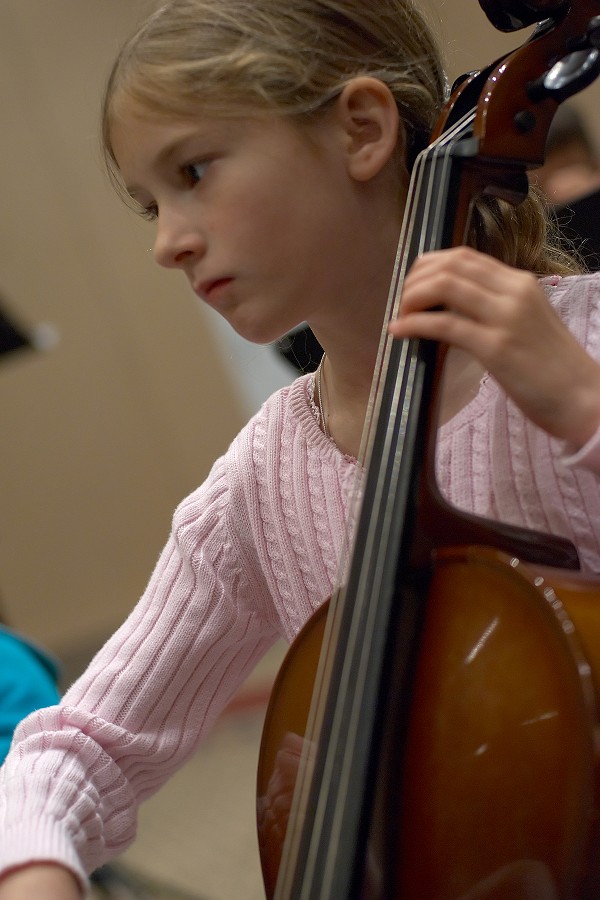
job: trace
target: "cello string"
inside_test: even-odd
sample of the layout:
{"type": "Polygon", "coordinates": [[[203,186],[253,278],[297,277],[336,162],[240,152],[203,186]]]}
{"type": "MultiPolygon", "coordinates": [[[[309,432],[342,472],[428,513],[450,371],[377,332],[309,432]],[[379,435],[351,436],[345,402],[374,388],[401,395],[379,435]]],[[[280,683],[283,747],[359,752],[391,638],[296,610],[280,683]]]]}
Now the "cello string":
{"type": "MultiPolygon", "coordinates": [[[[422,208],[423,218],[419,224],[420,250],[424,247],[425,237],[428,233],[431,219],[439,219],[440,201],[433,196],[436,182],[435,174],[441,162],[445,173],[449,166],[448,153],[444,152],[445,148],[450,142],[448,134],[433,150],[434,165],[432,165],[427,179],[426,202],[422,208]]],[[[354,633],[350,633],[347,647],[368,648],[370,637],[373,633],[374,622],[367,613],[367,619],[355,619],[354,633]]],[[[405,368],[405,374],[398,395],[400,402],[392,405],[392,417],[396,408],[402,409],[402,405],[410,401],[410,393],[407,389],[407,384],[412,385],[414,362],[409,356],[405,368]],[[405,396],[401,399],[403,391],[405,396]]],[[[358,698],[356,673],[349,666],[347,680],[342,679],[341,688],[349,696],[355,712],[360,708],[358,698]]],[[[385,509],[388,504],[386,492],[382,491],[371,509],[371,519],[381,518],[381,509],[385,509]]],[[[381,578],[381,565],[376,564],[370,577],[371,583],[358,596],[366,598],[374,594],[373,582],[381,578]]],[[[348,737],[352,738],[360,726],[359,716],[354,715],[355,726],[348,734],[348,722],[340,725],[339,733],[348,746],[348,737]]],[[[397,441],[393,441],[387,450],[384,458],[393,460],[397,455],[397,441]]],[[[409,220],[411,229],[414,230],[419,210],[414,204],[409,220]]],[[[388,428],[388,435],[392,438],[394,431],[393,422],[388,428]]],[[[366,553],[367,558],[379,559],[375,552],[366,553]]],[[[338,736],[334,730],[332,735],[333,743],[338,736]]],[[[406,256],[401,267],[404,271],[407,261],[406,256]]],[[[363,654],[363,658],[368,659],[368,650],[363,654]]],[[[465,130],[462,124],[455,131],[465,130]]],[[[375,538],[377,531],[371,530],[375,538]]],[[[418,177],[422,180],[422,171],[418,177]]],[[[376,547],[370,547],[373,552],[376,547]]]]}
{"type": "MultiPolygon", "coordinates": [[[[362,497],[363,474],[367,467],[371,453],[389,365],[390,354],[393,341],[387,330],[387,324],[397,316],[401,292],[409,261],[409,250],[414,239],[419,210],[415,208],[416,199],[421,193],[427,155],[434,154],[437,161],[442,150],[473,122],[475,113],[471,111],[458,120],[454,127],[431,144],[416,160],[408,193],[408,204],[402,225],[378,350],[359,454],[359,465],[352,495],[349,518],[352,523],[358,519],[359,507],[362,497]]],[[[343,576],[351,551],[353,530],[348,529],[341,557],[340,572],[336,583],[343,584],[343,576]]],[[[432,202],[431,193],[434,180],[432,176],[424,212],[425,222],[432,202]]],[[[421,225],[418,232],[422,239],[417,254],[424,252],[424,242],[426,231],[421,225]]]]}
{"type": "MultiPolygon", "coordinates": [[[[455,143],[457,139],[474,122],[475,112],[471,111],[461,117],[450,130],[442,135],[419,155],[413,169],[408,195],[408,206],[405,214],[392,276],[375,367],[375,372],[359,456],[359,460],[365,468],[371,452],[389,364],[389,359],[393,340],[387,332],[387,324],[397,317],[402,288],[410,260],[409,253],[417,228],[417,219],[416,198],[422,193],[422,183],[427,159],[433,155],[436,166],[440,156],[450,142],[455,143]]],[[[431,207],[434,179],[431,175],[423,213],[426,225],[431,207]]],[[[426,250],[425,241],[427,230],[419,221],[418,232],[420,242],[415,255],[419,255],[426,250]]],[[[439,218],[439,202],[437,215],[439,218]]]]}
{"type": "MultiPolygon", "coordinates": [[[[423,215],[419,225],[419,254],[425,248],[430,220],[439,214],[439,197],[436,205],[433,193],[436,181],[434,174],[441,158],[443,166],[448,165],[445,149],[454,134],[465,128],[463,119],[452,130],[421,154],[414,168],[409,195],[409,207],[405,216],[388,301],[385,323],[396,313],[403,281],[409,260],[408,254],[416,232],[418,214],[423,215]],[[420,208],[415,198],[423,193],[423,179],[426,179],[425,202],[420,208]],[[427,168],[426,158],[433,159],[433,163],[427,168]]],[[[330,649],[320,656],[326,660],[317,675],[317,687],[306,733],[307,744],[313,744],[315,736],[321,732],[326,694],[325,687],[330,679],[332,663],[331,647],[337,645],[341,624],[340,609],[342,605],[342,591],[337,593],[328,621],[325,647],[330,649]]],[[[296,825],[289,828],[284,847],[276,896],[289,896],[286,872],[291,873],[290,863],[294,862],[296,855],[292,848],[297,847],[309,789],[312,781],[310,760],[307,755],[299,774],[290,821],[296,825]],[[283,894],[278,890],[281,881],[283,894]]],[[[365,429],[366,443],[370,448],[373,443],[375,414],[381,405],[382,387],[388,367],[391,342],[384,327],[380,344],[367,425],[365,429]]],[[[357,648],[370,645],[375,625],[368,615],[364,620],[364,610],[349,637],[350,657],[356,656],[357,648]]],[[[340,693],[351,698],[350,708],[353,734],[357,728],[357,710],[361,707],[356,701],[356,680],[342,673],[340,693]]],[[[345,724],[341,721],[339,726],[333,725],[329,743],[338,745],[341,738],[348,740],[345,724]]],[[[325,817],[324,807],[316,811],[313,830],[322,834],[325,817]]],[[[373,519],[380,518],[385,499],[381,495],[377,501],[377,514],[373,519]]],[[[389,458],[398,452],[393,442],[387,452],[389,458]]],[[[372,592],[372,584],[381,566],[375,565],[375,575],[370,576],[372,592]]],[[[405,378],[398,382],[407,393],[407,384],[405,378]]],[[[331,784],[330,772],[323,782],[331,784]]],[[[401,400],[397,407],[401,409],[406,402],[401,400]]],[[[394,428],[388,428],[388,436],[392,436],[394,428]]],[[[342,704],[342,709],[348,705],[347,698],[342,704]]],[[[407,381],[412,385],[412,375],[407,381]]],[[[369,589],[362,596],[369,596],[369,589]]]]}
{"type": "MultiPolygon", "coordinates": [[[[350,717],[341,718],[338,735],[333,731],[333,738],[341,736],[345,747],[352,746],[353,740],[361,726],[360,710],[363,706],[356,685],[361,683],[360,677],[356,677],[355,664],[346,668],[348,674],[345,685],[351,689],[345,693],[350,699],[350,717]]],[[[375,619],[367,615],[366,619],[354,619],[356,626],[354,633],[350,635],[349,646],[358,647],[364,664],[370,656],[368,648],[370,637],[373,633],[375,619]]],[[[439,200],[432,204],[433,190],[435,185],[434,166],[428,181],[427,201],[425,205],[423,227],[420,234],[427,233],[432,211],[435,219],[440,207],[439,200]]],[[[342,773],[339,792],[342,797],[347,796],[351,788],[349,775],[351,770],[347,768],[346,774],[342,773]]],[[[328,831],[328,846],[334,847],[341,830],[341,820],[339,803],[336,808],[338,823],[338,832],[328,831]]],[[[374,595],[373,582],[381,577],[381,565],[375,564],[371,578],[371,586],[362,596],[366,597],[374,595]]],[[[434,152],[438,165],[441,157],[444,170],[448,170],[449,162],[448,156],[439,145],[434,152]]],[[[406,368],[409,373],[408,381],[405,374],[403,389],[407,394],[406,384],[413,384],[413,361],[410,357],[406,368]]],[[[334,765],[339,762],[336,753],[331,753],[330,762],[334,765]]],[[[379,500],[385,506],[386,492],[381,492],[379,500]]],[[[387,458],[393,458],[396,452],[395,447],[393,451],[388,450],[387,458]]],[[[335,854],[330,854],[330,863],[335,864],[335,854]]],[[[340,686],[344,689],[344,680],[340,686]]],[[[371,516],[375,517],[371,508],[371,516]]],[[[391,409],[396,408],[395,403],[391,409]]],[[[441,143],[447,144],[448,140],[441,143]]],[[[330,744],[335,744],[333,739],[330,744]]]]}
{"type": "MultiPolygon", "coordinates": [[[[337,627],[332,628],[328,640],[328,644],[332,643],[335,644],[338,639],[337,633],[339,630],[340,620],[339,616],[330,617],[330,621],[335,623],[337,627]]],[[[321,690],[317,701],[319,708],[316,715],[316,720],[318,724],[322,721],[324,706],[324,699],[326,696],[321,690]]],[[[315,831],[322,831],[323,818],[317,813],[315,824],[315,831]]],[[[289,895],[287,881],[283,881],[282,895],[287,897],[289,895]]],[[[315,726],[313,724],[310,730],[307,729],[307,735],[310,739],[315,732],[315,726]]],[[[334,739],[337,740],[339,739],[335,732],[334,727],[334,739]]],[[[332,654],[327,654],[330,661],[332,660],[332,654]]],[[[324,779],[327,780],[327,774],[324,779]]],[[[297,834],[292,837],[297,837],[297,834]]]]}
{"type": "MultiPolygon", "coordinates": [[[[428,194],[428,205],[431,206],[431,197],[432,193],[431,180],[430,176],[430,186],[428,194]]],[[[416,208],[413,211],[412,219],[413,223],[416,221],[416,215],[417,211],[416,208]]],[[[317,821],[318,827],[322,828],[322,820],[319,823],[319,820],[317,816],[317,821]]],[[[425,221],[427,221],[428,215],[425,209],[425,221]]],[[[335,728],[333,734],[336,738],[335,728]]],[[[361,631],[363,638],[365,633],[361,631]]],[[[414,230],[414,223],[412,227],[414,230]]],[[[424,230],[427,231],[427,229],[424,230]]]]}
{"type": "MultiPolygon", "coordinates": [[[[390,291],[385,324],[397,315],[402,285],[409,260],[407,252],[413,240],[419,215],[421,214],[418,233],[420,241],[417,253],[424,252],[424,236],[427,232],[431,218],[439,218],[440,206],[439,200],[434,208],[433,191],[435,184],[435,170],[444,165],[444,172],[448,165],[448,155],[445,151],[451,139],[456,140],[456,134],[463,131],[473,121],[473,113],[462,118],[449,135],[445,135],[426,151],[426,155],[434,158],[434,163],[429,172],[426,192],[422,186],[424,178],[425,156],[420,157],[414,175],[414,188],[410,192],[410,206],[406,217],[404,232],[401,236],[397,263],[395,269],[395,278],[390,291]],[[424,192],[426,204],[420,209],[416,207],[415,196],[424,192]]],[[[378,390],[376,409],[380,409],[384,383],[389,367],[389,356],[393,341],[387,333],[387,327],[383,327],[380,354],[380,369],[375,380],[378,390]]],[[[375,416],[368,425],[369,442],[372,447],[374,432],[374,422],[375,416]]],[[[389,430],[393,431],[394,423],[390,416],[389,430]]],[[[393,407],[391,416],[393,417],[397,407],[393,407]]],[[[371,507],[371,519],[376,518],[371,507]]]]}

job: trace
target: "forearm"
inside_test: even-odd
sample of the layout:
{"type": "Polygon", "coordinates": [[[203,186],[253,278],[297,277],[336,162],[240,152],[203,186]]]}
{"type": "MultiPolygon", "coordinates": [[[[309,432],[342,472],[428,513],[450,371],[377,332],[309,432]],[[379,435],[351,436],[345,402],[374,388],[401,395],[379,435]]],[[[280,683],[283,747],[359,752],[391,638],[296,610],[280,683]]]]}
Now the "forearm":
{"type": "Polygon", "coordinates": [[[38,900],[80,900],[84,895],[81,887],[75,876],[68,870],[60,865],[48,864],[33,864],[9,873],[0,879],[0,900],[30,900],[34,897],[38,900]]]}

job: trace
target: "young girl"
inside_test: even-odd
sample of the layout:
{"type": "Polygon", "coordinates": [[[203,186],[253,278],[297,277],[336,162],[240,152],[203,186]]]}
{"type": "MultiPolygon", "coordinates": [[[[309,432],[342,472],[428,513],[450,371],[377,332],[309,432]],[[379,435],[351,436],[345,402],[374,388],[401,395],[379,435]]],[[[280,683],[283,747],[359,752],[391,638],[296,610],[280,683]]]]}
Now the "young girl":
{"type": "MultiPolygon", "coordinates": [[[[86,873],[120,852],[134,839],[137,806],[189,758],[235,690],[268,647],[281,635],[290,640],[335,587],[365,414],[412,163],[424,145],[445,97],[445,81],[436,45],[420,12],[407,0],[287,0],[172,0],[158,10],[123,49],[114,67],[104,100],[103,133],[109,169],[138,210],[155,221],[156,262],[184,274],[198,297],[219,311],[240,334],[255,342],[269,342],[306,320],[326,353],[318,374],[303,376],[270,398],[214,467],[209,477],[175,512],[171,534],[145,593],[127,621],[67,693],[61,705],[34,714],[22,723],[1,775],[0,898],[76,898],[84,889],[86,873]]],[[[498,258],[467,248],[428,254],[415,264],[407,280],[399,319],[390,327],[393,334],[445,339],[473,357],[456,372],[440,438],[440,477],[450,499],[469,510],[560,533],[575,542],[585,569],[600,572],[600,536],[594,524],[600,510],[600,282],[592,275],[573,276],[575,265],[547,247],[544,219],[533,198],[516,211],[501,211],[499,222],[480,227],[472,241],[498,258]]]]}

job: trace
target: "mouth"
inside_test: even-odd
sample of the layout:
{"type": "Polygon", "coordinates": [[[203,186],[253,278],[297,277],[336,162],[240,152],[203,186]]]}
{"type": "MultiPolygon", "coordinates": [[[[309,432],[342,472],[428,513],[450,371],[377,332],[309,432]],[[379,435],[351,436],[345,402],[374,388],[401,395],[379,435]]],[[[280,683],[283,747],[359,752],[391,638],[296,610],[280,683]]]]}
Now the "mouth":
{"type": "Polygon", "coordinates": [[[205,281],[194,287],[195,293],[206,302],[211,305],[217,300],[219,296],[228,285],[232,283],[233,279],[229,276],[205,281]]]}

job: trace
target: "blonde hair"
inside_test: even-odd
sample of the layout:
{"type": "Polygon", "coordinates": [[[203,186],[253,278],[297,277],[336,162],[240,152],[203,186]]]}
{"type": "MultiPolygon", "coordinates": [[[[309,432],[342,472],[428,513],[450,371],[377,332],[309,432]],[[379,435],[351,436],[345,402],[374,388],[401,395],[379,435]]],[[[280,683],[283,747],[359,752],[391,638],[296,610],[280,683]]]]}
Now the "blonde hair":
{"type": "MultiPolygon", "coordinates": [[[[446,83],[440,54],[428,23],[412,0],[249,0],[170,0],[155,11],[122,48],[107,83],[102,110],[102,138],[108,171],[118,185],[118,170],[111,143],[111,123],[119,116],[121,100],[131,100],[154,113],[174,118],[189,118],[200,110],[207,115],[246,115],[253,110],[301,118],[318,115],[355,75],[370,75],[383,81],[394,95],[407,136],[407,163],[410,170],[419,151],[425,147],[446,96],[446,83]]],[[[512,264],[541,273],[575,271],[568,258],[554,247],[540,201],[533,197],[516,210],[492,199],[478,205],[470,243],[512,264]]]]}

